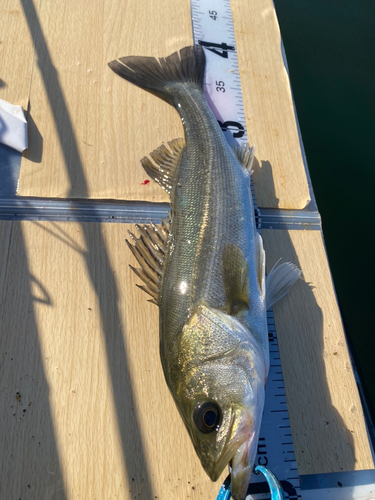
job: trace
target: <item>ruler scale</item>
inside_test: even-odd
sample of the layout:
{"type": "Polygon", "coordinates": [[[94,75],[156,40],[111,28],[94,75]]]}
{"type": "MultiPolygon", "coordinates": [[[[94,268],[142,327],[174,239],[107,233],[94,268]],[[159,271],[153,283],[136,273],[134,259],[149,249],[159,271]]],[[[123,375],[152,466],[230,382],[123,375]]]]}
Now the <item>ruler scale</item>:
{"type": "MultiPolygon", "coordinates": [[[[288,498],[299,498],[301,490],[304,500],[339,500],[350,498],[361,500],[375,499],[375,470],[360,470],[323,474],[311,474],[298,476],[294,453],[273,314],[269,311],[268,320],[271,367],[267,387],[266,402],[256,464],[266,465],[280,479],[288,498]]],[[[228,141],[246,142],[246,126],[236,48],[236,43],[231,13],[230,0],[191,0],[195,43],[200,42],[205,48],[208,70],[204,91],[228,141]]],[[[80,199],[55,199],[28,197],[16,197],[17,185],[22,155],[0,144],[0,220],[36,220],[123,223],[157,223],[169,213],[168,203],[152,203],[120,200],[80,199]]],[[[321,230],[320,217],[315,204],[312,189],[310,184],[310,194],[312,202],[306,210],[261,209],[261,213],[256,209],[257,227],[270,229],[321,230]]],[[[268,499],[267,487],[262,476],[254,476],[250,487],[252,499],[268,499]]],[[[304,158],[308,182],[309,174],[304,158]]],[[[301,141],[302,157],[304,148],[301,141]]],[[[254,191],[252,187],[255,208],[254,191]]]]}
{"type": "MultiPolygon", "coordinates": [[[[230,4],[230,0],[191,0],[194,43],[204,46],[206,58],[206,71],[204,83],[204,90],[207,100],[229,143],[236,141],[240,143],[247,142],[246,126],[233,23],[230,4]]],[[[292,500],[300,498],[300,486],[291,433],[285,392],[273,313],[270,310],[267,314],[268,323],[270,356],[270,370],[267,384],[265,405],[258,447],[258,453],[255,464],[267,467],[275,474],[283,487],[286,498],[292,500]]],[[[246,498],[257,500],[270,498],[267,483],[263,476],[253,474],[246,498]]],[[[257,217],[258,228],[260,228],[260,217],[256,206],[253,188],[251,188],[257,217]]]]}

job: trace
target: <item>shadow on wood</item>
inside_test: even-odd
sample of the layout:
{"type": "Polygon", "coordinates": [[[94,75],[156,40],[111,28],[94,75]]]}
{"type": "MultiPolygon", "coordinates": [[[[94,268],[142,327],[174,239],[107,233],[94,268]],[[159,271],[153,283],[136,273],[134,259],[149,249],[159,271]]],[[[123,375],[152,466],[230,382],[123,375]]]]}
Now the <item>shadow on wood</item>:
{"type": "Polygon", "coordinates": [[[35,163],[41,163],[42,159],[43,151],[43,138],[35,122],[31,113],[31,107],[29,102],[29,106],[27,112],[28,139],[28,149],[24,153],[24,157],[35,163]]]}
{"type": "Polygon", "coordinates": [[[68,498],[65,490],[50,403],[50,392],[44,369],[44,364],[34,309],[36,302],[43,302],[48,308],[53,305],[48,290],[30,274],[22,230],[20,223],[11,223],[13,228],[8,258],[4,255],[0,258],[8,263],[2,289],[0,327],[0,351],[2,359],[0,377],[0,411],[2,415],[0,465],[2,472],[0,491],[0,498],[35,498],[36,493],[41,500],[57,499],[64,500],[68,498]]]}
{"type": "MultiPolygon", "coordinates": [[[[327,370],[336,360],[331,362],[329,358],[337,356],[338,352],[328,352],[327,344],[333,344],[340,338],[338,332],[330,328],[335,319],[324,316],[322,308],[318,305],[314,293],[314,286],[320,287],[319,295],[323,294],[322,283],[318,269],[320,260],[323,256],[326,274],[323,275],[328,286],[332,286],[320,232],[299,230],[291,231],[275,229],[262,231],[267,259],[267,273],[279,259],[292,262],[306,272],[306,264],[300,261],[301,257],[306,259],[305,252],[301,251],[311,240],[312,248],[306,247],[317,268],[313,283],[306,283],[304,273],[286,297],[274,306],[274,312],[290,419],[299,474],[324,473],[355,470],[357,461],[353,430],[348,429],[339,411],[332,403],[332,386],[346,390],[344,383],[340,378],[339,369],[334,375],[337,379],[333,385],[327,370]],[[333,338],[328,338],[326,334],[331,334],[333,338]],[[315,249],[314,244],[321,246],[315,249]]],[[[267,177],[270,189],[272,185],[272,165],[266,161],[255,161],[253,167],[267,177]]],[[[342,332],[337,350],[346,349],[345,338],[342,332]]],[[[332,288],[332,302],[336,305],[332,288]]],[[[347,370],[342,362],[340,369],[347,370]]],[[[254,183],[255,193],[258,186],[254,183]]],[[[278,201],[275,197],[275,207],[278,201]]]]}
{"type": "Polygon", "coordinates": [[[19,175],[22,154],[19,152],[3,144],[0,144],[0,177],[1,181],[0,186],[0,197],[5,197],[12,196],[16,195],[19,175]]]}
{"type": "MultiPolygon", "coordinates": [[[[100,232],[98,232],[94,249],[91,245],[88,225],[82,223],[82,232],[85,236],[87,251],[84,256],[91,282],[96,294],[100,308],[104,337],[119,428],[121,437],[124,460],[128,477],[128,484],[132,481],[133,466],[136,454],[138,463],[143,464],[141,474],[143,480],[139,488],[142,499],[149,500],[154,497],[136,412],[124,412],[124,407],[131,406],[134,399],[126,350],[117,303],[118,293],[107,251],[100,232]],[[99,285],[98,273],[106,272],[107,289],[103,290],[99,285]],[[129,450],[128,442],[129,432],[135,447],[129,450]],[[107,296],[112,296],[112,304],[107,304],[107,296]],[[122,368],[121,372],[117,369],[122,368]]],[[[34,4],[29,0],[22,0],[22,5],[36,52],[37,63],[43,79],[45,89],[54,119],[71,187],[69,197],[87,197],[88,191],[73,128],[62,90],[59,83],[58,75],[53,65],[34,4]]]]}

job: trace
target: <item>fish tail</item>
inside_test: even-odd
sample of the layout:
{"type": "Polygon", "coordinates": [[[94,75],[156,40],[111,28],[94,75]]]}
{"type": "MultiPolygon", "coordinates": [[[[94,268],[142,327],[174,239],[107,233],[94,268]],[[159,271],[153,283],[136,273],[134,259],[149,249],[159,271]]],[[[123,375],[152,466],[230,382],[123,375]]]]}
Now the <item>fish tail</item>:
{"type": "Polygon", "coordinates": [[[108,63],[109,67],[118,75],[132,83],[164,100],[173,106],[176,93],[176,84],[195,84],[202,88],[203,82],[205,63],[205,57],[203,49],[200,45],[186,47],[176,52],[165,58],[160,58],[136,56],[123,57],[108,63]]]}

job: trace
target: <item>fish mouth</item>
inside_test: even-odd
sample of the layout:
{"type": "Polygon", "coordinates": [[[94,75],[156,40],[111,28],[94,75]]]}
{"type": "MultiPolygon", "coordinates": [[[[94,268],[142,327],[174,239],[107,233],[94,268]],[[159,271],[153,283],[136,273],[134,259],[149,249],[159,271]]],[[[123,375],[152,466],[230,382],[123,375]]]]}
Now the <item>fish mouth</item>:
{"type": "Polygon", "coordinates": [[[245,500],[246,494],[253,470],[257,450],[258,438],[258,433],[252,424],[243,428],[234,441],[230,444],[212,470],[206,471],[212,481],[216,481],[219,477],[227,464],[229,463],[231,467],[231,497],[235,500],[245,500]]]}
{"type": "MultiPolygon", "coordinates": [[[[212,469],[206,471],[212,481],[216,481],[220,476],[224,469],[228,464],[229,462],[237,464],[237,468],[239,469],[242,463],[247,463],[247,458],[246,451],[249,447],[248,442],[251,437],[255,434],[253,424],[248,424],[247,426],[240,430],[235,438],[224,450],[219,460],[217,461],[212,469]]],[[[233,418],[231,427],[233,430],[234,424],[233,418]]],[[[229,436],[233,435],[230,431],[229,436]]],[[[232,480],[233,478],[233,469],[232,471],[232,480]]],[[[254,464],[251,464],[251,469],[254,464]]]]}
{"type": "Polygon", "coordinates": [[[246,494],[252,473],[257,449],[257,434],[252,428],[251,431],[248,435],[247,438],[237,450],[231,461],[231,493],[233,500],[245,500],[246,494]]]}

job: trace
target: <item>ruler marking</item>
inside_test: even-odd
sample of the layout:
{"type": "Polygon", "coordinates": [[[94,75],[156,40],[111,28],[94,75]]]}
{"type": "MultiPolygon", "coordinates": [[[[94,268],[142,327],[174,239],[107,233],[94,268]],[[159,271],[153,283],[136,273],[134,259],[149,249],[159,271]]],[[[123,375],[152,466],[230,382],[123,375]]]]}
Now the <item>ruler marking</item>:
{"type": "MultiPolygon", "coordinates": [[[[204,86],[204,92],[209,95],[208,101],[213,103],[215,115],[222,123],[226,122],[237,123],[226,127],[226,133],[231,133],[239,143],[247,143],[246,119],[242,96],[242,89],[237,56],[237,48],[230,4],[230,0],[215,0],[214,8],[216,19],[210,18],[209,11],[213,9],[211,0],[191,0],[192,9],[193,33],[195,43],[202,42],[206,57],[206,70],[204,86]],[[225,92],[216,92],[216,81],[222,81],[225,85],[225,92]]],[[[270,351],[270,371],[267,384],[265,406],[258,447],[258,454],[256,458],[256,465],[265,464],[265,459],[270,470],[277,470],[278,480],[283,481],[288,481],[294,489],[295,493],[293,498],[301,498],[297,494],[299,490],[299,479],[292,467],[296,465],[289,420],[285,391],[273,312],[272,310],[267,312],[268,335],[270,351]]],[[[261,215],[256,204],[253,184],[250,189],[254,200],[254,207],[256,215],[257,227],[261,226],[261,215]]],[[[259,482],[263,480],[257,476],[253,475],[251,482],[259,482]]]]}

